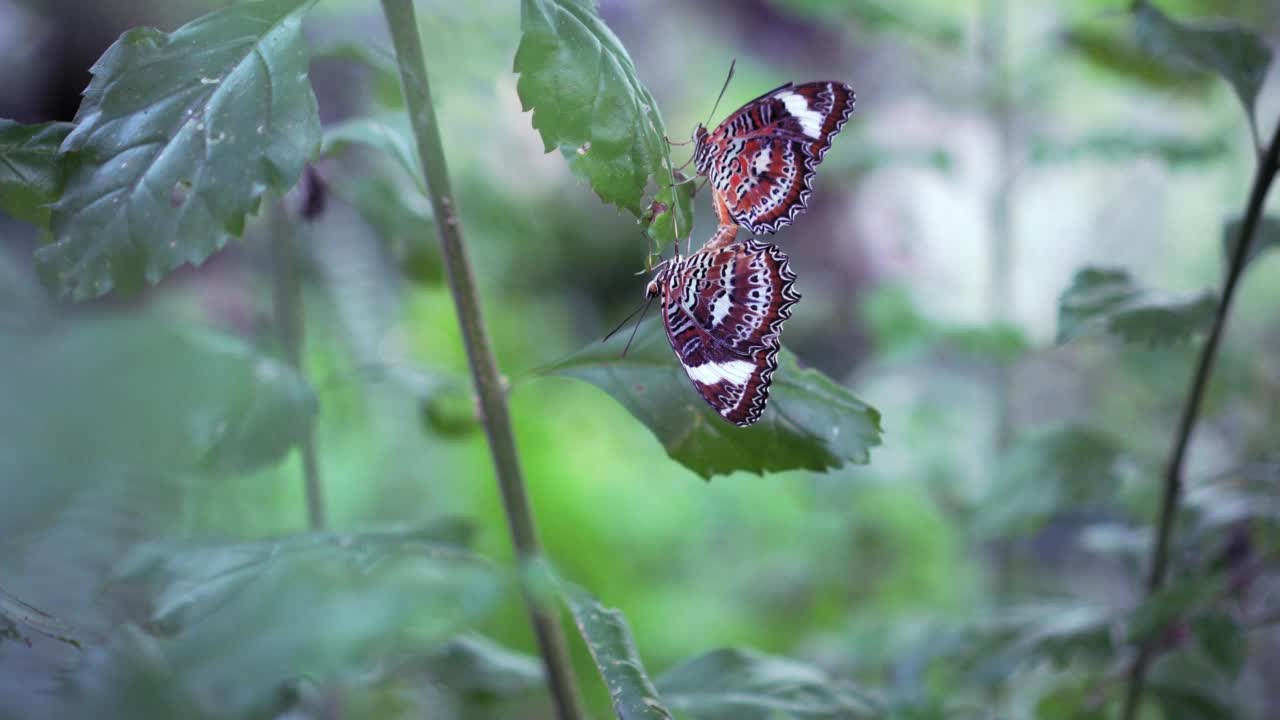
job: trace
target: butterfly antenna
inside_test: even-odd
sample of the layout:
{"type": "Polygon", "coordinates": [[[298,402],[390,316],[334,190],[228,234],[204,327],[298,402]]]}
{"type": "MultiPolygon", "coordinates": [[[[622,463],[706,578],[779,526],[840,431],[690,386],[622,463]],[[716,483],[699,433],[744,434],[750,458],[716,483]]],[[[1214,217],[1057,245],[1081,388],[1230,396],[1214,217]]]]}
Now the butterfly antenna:
{"type": "Polygon", "coordinates": [[[617,326],[602,338],[601,343],[606,342],[629,322],[637,313],[642,311],[648,305],[648,301],[646,301],[628,314],[617,326]]]}
{"type": "Polygon", "coordinates": [[[643,306],[642,311],[639,318],[636,322],[631,335],[622,353],[622,357],[625,358],[634,339],[638,331],[639,326],[643,320],[644,315],[649,307],[653,303],[654,296],[650,296],[649,298],[643,306]]]}
{"type": "Polygon", "coordinates": [[[711,120],[715,115],[718,105],[726,91],[729,84],[733,77],[736,65],[736,58],[732,60],[724,83],[706,123],[703,123],[709,125],[711,120]]]}

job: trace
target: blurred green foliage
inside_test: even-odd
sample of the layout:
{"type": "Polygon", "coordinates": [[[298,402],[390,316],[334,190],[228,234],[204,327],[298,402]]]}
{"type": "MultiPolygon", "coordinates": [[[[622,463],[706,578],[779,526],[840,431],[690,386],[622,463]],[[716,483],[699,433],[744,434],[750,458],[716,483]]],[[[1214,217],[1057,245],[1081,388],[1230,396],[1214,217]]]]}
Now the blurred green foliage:
{"type": "MultiPolygon", "coordinates": [[[[1273,717],[1275,559],[1280,548],[1275,463],[1280,389],[1274,216],[1262,222],[1192,448],[1167,589],[1143,593],[1164,464],[1195,356],[1218,301],[1222,260],[1236,244],[1256,148],[1237,124],[1242,103],[1264,131],[1276,121],[1276,91],[1264,82],[1278,20],[1264,2],[1142,2],[1135,17],[1108,3],[679,2],[552,1],[455,3],[418,2],[437,112],[492,339],[507,381],[523,467],[550,561],[568,583],[575,669],[593,717],[759,718],[1115,718],[1137,645],[1157,644],[1142,718],[1273,717]],[[859,90],[859,108],[823,166],[809,213],[778,240],[794,258],[804,299],[786,332],[789,348],[762,425],[744,433],[721,424],[692,394],[655,322],[642,325],[630,352],[598,339],[641,299],[650,241],[710,234],[709,193],[667,186],[688,149],[668,146],[705,117],[731,56],[739,67],[719,113],[789,79],[846,78],[859,90]],[[989,261],[999,192],[1012,207],[1014,257],[1003,278],[989,261]]],[[[0,719],[80,717],[553,718],[511,560],[510,544],[381,16],[367,3],[275,1],[225,8],[172,33],[134,29],[96,67],[77,123],[0,124],[0,344],[0,719]],[[300,369],[279,360],[266,225],[253,218],[259,198],[286,192],[312,160],[323,212],[303,222],[301,189],[282,200],[301,242],[307,339],[300,369]],[[298,443],[313,436],[331,529],[307,529],[298,443]],[[131,183],[140,188],[122,211],[67,199],[131,183]],[[73,308],[50,295],[93,296],[117,291],[73,308]],[[155,178],[123,161],[146,153],[155,178]]],[[[51,63],[57,49],[33,44],[30,54],[0,52],[8,77],[51,63]]],[[[59,15],[33,4],[0,16],[56,35],[59,15]]],[[[161,4],[104,3],[105,13],[133,25],[161,4]]]]}

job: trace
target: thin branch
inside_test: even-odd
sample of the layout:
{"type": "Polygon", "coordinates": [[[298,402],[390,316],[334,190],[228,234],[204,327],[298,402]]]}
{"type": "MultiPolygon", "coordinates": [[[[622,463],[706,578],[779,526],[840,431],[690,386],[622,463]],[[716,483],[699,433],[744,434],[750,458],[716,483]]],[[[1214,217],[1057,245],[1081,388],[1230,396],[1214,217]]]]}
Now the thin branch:
{"type": "MultiPolygon", "coordinates": [[[[304,334],[301,282],[297,266],[298,258],[295,240],[296,224],[291,222],[282,201],[277,199],[272,205],[269,231],[272,277],[273,311],[282,351],[287,362],[295,371],[302,373],[302,345],[304,334]]],[[[314,427],[308,429],[300,444],[309,529],[322,530],[326,524],[326,512],[316,453],[314,427]]]]}
{"type": "MultiPolygon", "coordinates": [[[[1280,122],[1270,143],[1257,166],[1245,216],[1232,253],[1222,294],[1209,335],[1199,357],[1177,429],[1164,476],[1164,489],[1150,574],[1147,581],[1147,598],[1164,585],[1168,570],[1171,540],[1182,493],[1182,474],[1186,453],[1212,371],[1236,287],[1248,260],[1250,247],[1263,216],[1264,203],[1280,164],[1280,122]]],[[[1147,671],[1154,655],[1153,644],[1147,643],[1138,653],[1130,670],[1129,683],[1122,718],[1131,720],[1136,716],[1147,671]]]]}
{"type": "Polygon", "coordinates": [[[521,586],[546,670],[558,717],[562,720],[579,720],[583,717],[558,611],[545,607],[527,570],[541,566],[543,554],[522,475],[507,405],[506,392],[485,331],[478,293],[461,234],[433,104],[412,0],[381,0],[390,30],[408,111],[434,213],[443,258],[480,407],[481,421],[484,425],[510,531],[521,572],[521,586]]]}

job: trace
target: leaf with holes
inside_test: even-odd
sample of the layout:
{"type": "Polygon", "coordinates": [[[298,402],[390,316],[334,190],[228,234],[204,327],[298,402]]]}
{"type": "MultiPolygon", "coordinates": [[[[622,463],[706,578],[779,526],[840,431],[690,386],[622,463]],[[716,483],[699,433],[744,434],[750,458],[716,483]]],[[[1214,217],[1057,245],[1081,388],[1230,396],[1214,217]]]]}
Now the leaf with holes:
{"type": "Polygon", "coordinates": [[[238,5],[206,15],[169,34],[150,28],[137,28],[124,33],[95,64],[73,130],[60,149],[67,182],[50,218],[53,240],[36,252],[43,279],[61,295],[83,300],[115,289],[129,291],[154,282],[184,263],[198,264],[224,245],[229,236],[242,234],[246,218],[268,190],[284,191],[296,183],[306,162],[316,156],[321,138],[316,101],[307,77],[308,58],[301,34],[301,17],[314,0],[266,0],[238,5]]]}
{"type": "Polygon", "coordinates": [[[1143,342],[1152,346],[1181,342],[1207,329],[1212,321],[1217,305],[1217,296],[1209,292],[1190,299],[1161,299],[1156,292],[1140,287],[1124,269],[1090,268],[1081,269],[1076,275],[1071,286],[1062,293],[1059,303],[1058,338],[1060,343],[1082,336],[1102,332],[1118,336],[1129,342],[1143,342]]]}
{"type": "Polygon", "coordinates": [[[60,175],[56,159],[59,147],[74,126],[69,123],[48,123],[37,125],[25,125],[0,118],[0,210],[17,219],[43,226],[48,224],[50,206],[57,198],[60,182],[60,175]]]}
{"type": "Polygon", "coordinates": [[[643,324],[625,357],[621,356],[627,335],[619,332],[611,342],[596,344],[544,369],[541,373],[572,377],[592,383],[612,395],[656,435],[671,457],[706,479],[740,470],[757,473],[798,469],[825,471],[851,463],[869,463],[869,450],[880,443],[880,414],[847,390],[816,370],[801,370],[792,354],[783,349],[767,407],[759,421],[748,428],[736,427],[717,415],[695,392],[681,368],[659,322],[643,324]]]}
{"type": "Polygon", "coordinates": [[[672,720],[672,715],[664,706],[646,672],[625,619],[619,610],[605,607],[585,589],[564,583],[562,596],[589,651],[602,678],[609,689],[614,709],[619,720],[672,720]]]}
{"type": "Polygon", "coordinates": [[[833,681],[819,669],[785,658],[771,656],[750,650],[719,649],[694,658],[668,670],[657,681],[658,688],[671,707],[693,720],[859,720],[882,717],[884,713],[878,702],[850,684],[833,681]]]}
{"type": "Polygon", "coordinates": [[[1256,34],[1236,24],[1222,23],[1215,25],[1190,25],[1181,23],[1170,18],[1148,2],[1135,3],[1134,14],[1135,30],[1140,46],[1156,57],[1175,56],[1204,70],[1218,74],[1230,83],[1245,109],[1251,125],[1254,121],[1255,102],[1266,76],[1272,55],[1271,50],[1256,34]]]}
{"type": "MultiPolygon", "coordinates": [[[[546,152],[560,149],[576,173],[586,177],[599,198],[640,218],[645,212],[645,193],[651,181],[666,191],[669,200],[673,173],[665,128],[655,100],[639,79],[631,59],[617,37],[600,18],[592,0],[522,0],[522,35],[512,68],[520,76],[516,87],[524,110],[533,110],[532,126],[541,134],[546,152]]],[[[682,233],[687,234],[692,226],[693,207],[690,193],[676,192],[674,199],[682,233]]],[[[669,221],[650,224],[650,235],[661,243],[672,239],[669,221]]]]}

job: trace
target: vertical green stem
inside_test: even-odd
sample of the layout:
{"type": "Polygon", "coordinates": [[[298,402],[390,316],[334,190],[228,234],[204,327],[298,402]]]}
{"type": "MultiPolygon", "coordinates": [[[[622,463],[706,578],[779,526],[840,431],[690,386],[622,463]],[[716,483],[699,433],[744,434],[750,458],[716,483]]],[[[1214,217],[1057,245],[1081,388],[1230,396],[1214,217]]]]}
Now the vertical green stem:
{"type": "MultiPolygon", "coordinates": [[[[443,258],[479,402],[481,420],[484,425],[516,555],[522,570],[538,565],[543,554],[521,472],[504,386],[485,331],[477,289],[462,239],[429,86],[412,0],[381,0],[392,38],[411,124],[414,133],[435,218],[443,258]]],[[[547,673],[552,695],[560,720],[577,720],[583,717],[574,682],[572,668],[558,613],[543,606],[526,573],[521,571],[522,588],[547,673]]]]}
{"type": "MultiPolygon", "coordinates": [[[[296,225],[290,220],[281,200],[276,200],[271,207],[270,242],[274,315],[282,351],[287,362],[298,372],[302,373],[302,344],[304,336],[304,324],[302,310],[302,289],[297,267],[297,253],[295,243],[296,225]]],[[[303,438],[300,445],[309,527],[314,530],[323,529],[326,524],[324,500],[317,462],[314,429],[310,429],[303,438]]]]}
{"type": "MultiPolygon", "coordinates": [[[[1248,259],[1248,252],[1262,218],[1265,201],[1280,164],[1280,122],[1256,169],[1245,215],[1229,264],[1220,302],[1207,340],[1198,359],[1164,473],[1164,486],[1151,567],[1146,589],[1148,597],[1161,589],[1167,577],[1172,536],[1182,492],[1182,473],[1186,452],[1212,371],[1234,293],[1248,259]]],[[[1129,681],[1122,718],[1132,720],[1136,715],[1147,671],[1154,655],[1153,642],[1147,642],[1139,651],[1130,670],[1129,681]]]]}

